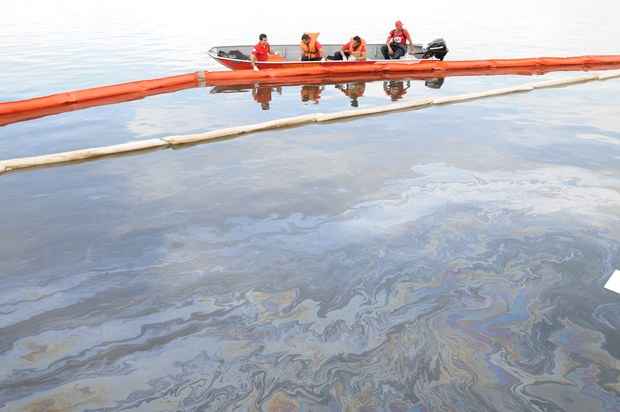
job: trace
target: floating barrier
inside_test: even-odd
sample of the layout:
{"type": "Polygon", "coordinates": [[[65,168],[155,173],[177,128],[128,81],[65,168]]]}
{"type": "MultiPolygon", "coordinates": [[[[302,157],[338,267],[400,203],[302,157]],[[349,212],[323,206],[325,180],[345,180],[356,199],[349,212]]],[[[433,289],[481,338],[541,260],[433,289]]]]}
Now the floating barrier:
{"type": "Polygon", "coordinates": [[[583,83],[588,82],[594,80],[600,79],[600,76],[596,74],[587,75],[566,79],[561,79],[537,82],[530,85],[536,89],[548,88],[559,87],[563,87],[569,85],[583,83]]]}
{"type": "MultiPolygon", "coordinates": [[[[510,75],[529,76],[546,74],[551,72],[566,71],[584,71],[620,69],[620,64],[614,65],[557,66],[549,66],[535,69],[519,68],[476,69],[454,70],[439,75],[435,73],[418,73],[414,75],[398,73],[350,74],[328,75],[315,75],[271,78],[259,81],[235,80],[228,80],[210,81],[209,86],[237,88],[241,87],[252,88],[257,85],[264,86],[295,86],[313,84],[331,84],[357,82],[365,82],[383,80],[425,80],[439,78],[469,76],[487,76],[510,75]]],[[[72,111],[136,100],[158,94],[171,93],[191,88],[197,87],[196,82],[192,80],[192,82],[175,84],[150,90],[92,99],[82,102],[66,104],[0,115],[0,127],[19,122],[72,111]]],[[[202,79],[197,86],[206,85],[204,81],[204,72],[199,72],[196,77],[203,73],[202,79]]]]}
{"type": "Polygon", "coordinates": [[[315,122],[316,120],[316,114],[310,114],[269,121],[256,124],[216,130],[204,133],[187,135],[166,137],[161,139],[171,145],[182,145],[200,143],[206,141],[214,140],[262,131],[289,127],[293,127],[315,122]]]}
{"type": "Polygon", "coordinates": [[[171,93],[187,89],[197,87],[193,82],[176,85],[138,92],[123,94],[107,97],[93,99],[76,103],[69,103],[57,106],[46,107],[2,115],[0,115],[0,126],[4,126],[23,121],[35,119],[52,115],[100,106],[115,104],[123,102],[133,101],[160,94],[171,93]]]}
{"type": "Polygon", "coordinates": [[[462,73],[468,71],[485,71],[488,76],[494,72],[501,75],[504,70],[526,70],[534,72],[546,69],[565,70],[578,70],[583,67],[594,66],[599,70],[618,68],[620,64],[620,55],[611,55],[607,56],[590,56],[555,58],[504,59],[486,60],[444,61],[433,60],[388,62],[371,62],[347,65],[311,66],[307,67],[272,69],[257,71],[250,70],[228,71],[204,71],[156,79],[131,82],[68,92],[24,100],[0,103],[0,116],[49,109],[61,109],[74,104],[81,104],[99,99],[113,98],[134,93],[143,94],[179,85],[215,85],[225,83],[267,81],[282,78],[299,78],[316,76],[362,75],[366,76],[396,74],[417,76],[432,75],[436,77],[449,76],[453,73],[462,73]]]}
{"type": "Polygon", "coordinates": [[[316,114],[316,122],[327,122],[350,119],[360,117],[364,117],[392,112],[420,109],[434,104],[434,99],[423,99],[381,106],[362,109],[350,110],[326,114],[316,114]]]}
{"type": "Polygon", "coordinates": [[[89,160],[103,157],[147,150],[167,147],[169,144],[161,139],[149,139],[102,147],[83,149],[71,151],[24,158],[0,162],[0,172],[11,170],[32,168],[85,160],[89,160]]]}
{"type": "Polygon", "coordinates": [[[438,105],[461,102],[489,97],[499,96],[509,94],[524,92],[528,92],[534,90],[534,87],[530,85],[522,85],[513,87],[491,90],[486,92],[465,94],[456,96],[441,97],[433,100],[433,104],[438,105]]]}
{"type": "Polygon", "coordinates": [[[431,60],[404,62],[375,62],[361,63],[354,65],[334,65],[273,69],[257,71],[247,70],[233,71],[205,72],[205,80],[207,84],[216,82],[237,80],[252,81],[264,80],[272,78],[318,75],[361,74],[371,75],[377,73],[401,73],[416,74],[431,73],[437,75],[443,73],[448,74],[452,71],[469,70],[523,69],[535,70],[547,67],[572,68],[590,65],[596,65],[603,66],[620,64],[620,54],[611,56],[589,56],[558,58],[499,59],[490,60],[443,61],[431,60]]]}
{"type": "Polygon", "coordinates": [[[609,73],[603,73],[598,75],[599,80],[606,80],[620,78],[620,72],[611,72],[609,73]]]}
{"type": "Polygon", "coordinates": [[[203,76],[196,73],[186,74],[156,79],[137,81],[113,85],[92,88],[56,94],[24,100],[0,103],[0,115],[5,115],[38,110],[57,108],[61,108],[75,104],[79,104],[86,103],[100,99],[116,98],[120,96],[145,96],[151,94],[155,94],[176,86],[183,86],[194,87],[199,85],[200,80],[203,76]]]}
{"type": "Polygon", "coordinates": [[[257,84],[264,86],[288,86],[325,83],[344,83],[358,81],[397,80],[426,80],[436,78],[475,76],[493,76],[510,75],[527,76],[542,75],[553,72],[578,71],[587,72],[591,71],[612,70],[620,69],[620,63],[614,64],[569,66],[550,66],[531,68],[514,67],[510,68],[476,69],[456,69],[445,72],[438,72],[402,73],[396,72],[364,74],[355,73],[335,74],[316,74],[304,76],[279,76],[260,80],[234,79],[215,80],[211,78],[207,84],[209,86],[226,87],[242,86],[251,87],[257,84]]]}
{"type": "Polygon", "coordinates": [[[222,129],[203,133],[168,137],[132,142],[116,145],[37,156],[12,159],[0,161],[0,174],[10,171],[89,160],[115,155],[124,154],[152,149],[158,149],[209,142],[257,132],[304,125],[350,119],[405,110],[414,110],[432,106],[450,104],[516,93],[520,93],[549,88],[567,86],[597,80],[606,80],[620,78],[620,71],[616,72],[539,82],[476,93],[429,99],[424,99],[375,107],[327,114],[319,113],[274,120],[256,124],[222,129]]]}

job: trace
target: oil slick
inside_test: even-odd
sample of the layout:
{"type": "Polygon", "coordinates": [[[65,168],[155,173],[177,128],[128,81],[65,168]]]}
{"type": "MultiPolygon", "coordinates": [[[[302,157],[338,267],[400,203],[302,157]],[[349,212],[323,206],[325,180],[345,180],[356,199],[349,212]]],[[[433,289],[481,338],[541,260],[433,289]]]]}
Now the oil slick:
{"type": "MultiPolygon", "coordinates": [[[[321,213],[295,208],[295,213],[231,217],[223,224],[196,221],[171,230],[151,231],[147,238],[162,255],[146,256],[139,266],[76,274],[59,259],[51,271],[6,279],[7,289],[0,292],[0,311],[7,314],[0,325],[0,411],[81,411],[85,410],[166,411],[422,411],[447,410],[504,411],[617,411],[620,314],[617,296],[600,289],[600,275],[620,251],[617,218],[596,215],[598,210],[620,210],[620,195],[612,189],[619,180],[574,167],[551,167],[505,171],[476,171],[441,162],[410,166],[401,177],[388,180],[373,192],[336,213],[321,213]]],[[[141,230],[95,246],[94,256],[110,256],[128,236],[142,245],[146,238],[141,230]]],[[[122,265],[135,261],[135,249],[130,249],[122,265]]],[[[182,205],[196,216],[190,203],[182,205]]]]}

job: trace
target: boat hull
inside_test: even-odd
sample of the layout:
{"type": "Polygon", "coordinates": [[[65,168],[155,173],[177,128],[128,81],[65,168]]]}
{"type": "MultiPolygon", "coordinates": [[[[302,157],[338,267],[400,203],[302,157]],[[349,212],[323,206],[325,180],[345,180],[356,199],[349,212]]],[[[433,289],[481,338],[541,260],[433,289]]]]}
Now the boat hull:
{"type": "MultiPolygon", "coordinates": [[[[422,61],[423,49],[421,45],[416,45],[410,46],[410,53],[399,60],[385,60],[381,53],[382,44],[372,44],[367,45],[368,51],[368,59],[363,61],[340,61],[336,60],[316,61],[301,61],[299,49],[298,45],[275,45],[271,48],[285,60],[256,62],[259,69],[303,68],[333,66],[356,66],[354,65],[382,62],[405,62],[409,64],[422,61]]],[[[208,51],[209,56],[224,66],[232,70],[248,70],[253,68],[250,58],[252,46],[239,46],[214,47],[208,51]]],[[[332,55],[341,48],[339,45],[323,45],[327,55],[332,55]]]]}
{"type": "MultiPolygon", "coordinates": [[[[256,64],[260,70],[261,69],[302,68],[317,67],[325,67],[336,66],[340,67],[345,66],[353,66],[361,64],[375,63],[379,61],[370,60],[368,61],[345,61],[347,62],[339,61],[309,62],[257,62],[256,64]]],[[[214,57],[215,60],[226,67],[232,70],[249,70],[253,68],[251,62],[247,61],[240,61],[233,59],[214,57]]],[[[390,62],[397,62],[393,60],[390,62]]]]}

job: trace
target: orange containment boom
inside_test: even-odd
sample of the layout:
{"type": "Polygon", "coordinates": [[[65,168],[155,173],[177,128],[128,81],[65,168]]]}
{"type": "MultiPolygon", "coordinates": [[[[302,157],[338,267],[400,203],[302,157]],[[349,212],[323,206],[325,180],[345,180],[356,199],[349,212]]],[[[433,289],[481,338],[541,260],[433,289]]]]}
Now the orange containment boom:
{"type": "Polygon", "coordinates": [[[308,84],[346,83],[359,81],[398,80],[425,80],[439,78],[474,76],[497,76],[504,75],[525,76],[542,75],[554,72],[599,71],[615,70],[620,69],[620,63],[615,64],[606,64],[571,66],[548,66],[533,68],[520,68],[468,69],[453,69],[442,72],[435,71],[429,72],[418,72],[410,74],[401,72],[374,73],[370,74],[365,73],[313,74],[301,76],[273,76],[258,80],[250,80],[246,78],[217,80],[211,79],[206,84],[210,86],[233,87],[260,85],[265,86],[294,86],[308,84]]]}
{"type": "Polygon", "coordinates": [[[145,80],[85,89],[46,96],[17,101],[0,103],[0,115],[7,115],[33,111],[37,111],[49,109],[60,108],[77,104],[83,104],[91,101],[107,99],[114,99],[120,96],[126,96],[128,100],[133,100],[150,95],[168,92],[172,88],[186,88],[198,86],[201,79],[202,73],[193,73],[156,79],[145,80]]]}
{"type": "Polygon", "coordinates": [[[57,114],[85,109],[93,107],[108,105],[137,100],[147,97],[160,94],[172,93],[183,90],[196,87],[196,83],[192,82],[149,90],[115,95],[108,97],[96,98],[59,105],[45,106],[39,109],[20,111],[9,114],[0,115],[0,127],[10,124],[39,118],[57,114]]]}
{"type": "Polygon", "coordinates": [[[252,81],[268,81],[283,78],[301,78],[315,76],[331,76],[354,75],[373,77],[379,75],[425,76],[444,77],[455,75],[467,75],[468,70],[473,75],[479,75],[483,71],[485,75],[504,74],[508,71],[529,71],[533,74],[548,71],[587,70],[593,67],[597,70],[614,69],[620,65],[620,54],[606,56],[588,56],[561,58],[539,58],[451,61],[426,60],[422,61],[364,62],[353,65],[310,65],[306,67],[271,69],[256,71],[252,70],[201,72],[150,80],[146,80],[81,90],[25,100],[0,103],[0,116],[15,115],[19,113],[48,111],[58,113],[80,107],[90,107],[109,99],[125,96],[130,100],[151,94],[162,92],[181,85],[196,86],[203,84],[218,85],[252,81]],[[95,103],[90,106],[87,102],[95,103]]]}
{"type": "Polygon", "coordinates": [[[258,71],[247,70],[231,71],[205,72],[205,80],[207,84],[216,82],[237,80],[256,81],[284,77],[292,77],[316,75],[322,75],[326,76],[348,74],[407,74],[412,75],[433,74],[437,77],[444,75],[449,76],[452,71],[475,70],[484,70],[490,72],[497,70],[516,69],[536,71],[549,67],[555,67],[562,70],[587,66],[598,66],[603,69],[607,65],[612,66],[620,64],[620,55],[611,55],[609,56],[588,56],[561,58],[496,59],[492,60],[438,61],[438,60],[378,62],[366,62],[353,65],[312,65],[308,67],[270,69],[258,71]]]}

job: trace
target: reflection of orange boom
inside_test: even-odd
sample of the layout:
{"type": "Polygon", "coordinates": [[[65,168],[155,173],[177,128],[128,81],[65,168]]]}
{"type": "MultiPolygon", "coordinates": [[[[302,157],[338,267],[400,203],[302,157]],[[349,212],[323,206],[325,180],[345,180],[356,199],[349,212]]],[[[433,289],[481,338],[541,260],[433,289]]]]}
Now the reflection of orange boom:
{"type": "Polygon", "coordinates": [[[295,76],[281,76],[252,81],[231,79],[209,81],[208,85],[230,88],[251,88],[253,84],[291,86],[309,84],[322,84],[345,83],[357,81],[398,80],[425,80],[437,78],[472,76],[518,75],[522,76],[543,75],[551,72],[566,71],[586,71],[620,69],[620,63],[611,65],[588,65],[567,67],[563,66],[549,66],[542,68],[531,69],[523,68],[483,69],[467,69],[451,70],[443,72],[413,73],[381,73],[365,74],[361,73],[321,75],[295,76]]]}

